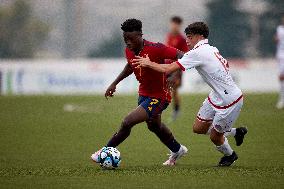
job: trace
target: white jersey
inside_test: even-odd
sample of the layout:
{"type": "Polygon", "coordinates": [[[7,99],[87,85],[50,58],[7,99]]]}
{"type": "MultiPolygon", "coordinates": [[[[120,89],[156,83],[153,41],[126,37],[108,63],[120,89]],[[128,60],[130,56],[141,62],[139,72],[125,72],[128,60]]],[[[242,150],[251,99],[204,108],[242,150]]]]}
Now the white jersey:
{"type": "Polygon", "coordinates": [[[276,36],[278,40],[277,47],[276,57],[280,59],[284,59],[284,25],[281,25],[277,27],[276,36]]]}
{"type": "Polygon", "coordinates": [[[229,72],[228,68],[229,68],[227,60],[222,57],[219,52],[217,48],[209,45],[207,39],[205,39],[200,41],[195,45],[193,49],[184,54],[182,58],[177,61],[183,71],[193,68],[197,70],[207,84],[211,87],[213,91],[211,91],[208,97],[209,102],[216,108],[225,108],[230,106],[239,101],[242,97],[242,93],[233,80],[229,72]]]}

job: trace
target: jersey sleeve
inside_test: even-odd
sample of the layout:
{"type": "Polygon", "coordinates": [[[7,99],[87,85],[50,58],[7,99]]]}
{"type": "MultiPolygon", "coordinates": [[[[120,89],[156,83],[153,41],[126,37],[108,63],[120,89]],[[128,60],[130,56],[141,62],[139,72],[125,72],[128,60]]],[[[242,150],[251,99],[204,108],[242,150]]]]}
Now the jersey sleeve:
{"type": "Polygon", "coordinates": [[[174,49],[176,48],[165,46],[167,45],[160,44],[159,53],[161,58],[163,59],[167,59],[176,60],[177,58],[177,49],[174,49]]]}
{"type": "Polygon", "coordinates": [[[183,57],[180,59],[178,59],[177,63],[183,71],[199,66],[203,63],[202,62],[194,51],[190,51],[186,53],[185,53],[183,57]]]}

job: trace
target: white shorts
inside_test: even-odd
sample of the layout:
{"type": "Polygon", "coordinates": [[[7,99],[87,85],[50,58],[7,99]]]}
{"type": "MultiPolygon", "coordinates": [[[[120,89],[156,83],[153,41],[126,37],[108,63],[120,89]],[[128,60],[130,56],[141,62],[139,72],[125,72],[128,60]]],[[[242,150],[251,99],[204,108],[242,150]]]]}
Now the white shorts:
{"type": "Polygon", "coordinates": [[[214,106],[209,102],[208,98],[206,98],[197,115],[197,119],[204,122],[212,122],[212,124],[216,131],[220,133],[222,133],[230,131],[234,123],[237,119],[240,113],[243,103],[243,99],[242,97],[238,99],[239,100],[234,102],[230,105],[226,106],[226,108],[219,108],[214,106]]]}

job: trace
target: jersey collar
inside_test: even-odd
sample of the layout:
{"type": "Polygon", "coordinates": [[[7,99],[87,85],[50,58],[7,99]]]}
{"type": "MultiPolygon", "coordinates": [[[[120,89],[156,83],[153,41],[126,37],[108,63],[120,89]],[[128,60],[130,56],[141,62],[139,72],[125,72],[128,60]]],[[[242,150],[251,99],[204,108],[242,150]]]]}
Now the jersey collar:
{"type": "Polygon", "coordinates": [[[194,46],[193,50],[194,49],[195,49],[202,45],[207,44],[208,44],[208,39],[205,39],[200,41],[194,46]]]}
{"type": "MultiPolygon", "coordinates": [[[[143,50],[145,46],[148,42],[148,40],[147,42],[144,38],[143,41],[143,45],[142,49],[138,52],[137,56],[140,56],[140,54],[143,50]]],[[[133,51],[131,51],[134,53],[135,56],[137,54],[133,51]]]]}

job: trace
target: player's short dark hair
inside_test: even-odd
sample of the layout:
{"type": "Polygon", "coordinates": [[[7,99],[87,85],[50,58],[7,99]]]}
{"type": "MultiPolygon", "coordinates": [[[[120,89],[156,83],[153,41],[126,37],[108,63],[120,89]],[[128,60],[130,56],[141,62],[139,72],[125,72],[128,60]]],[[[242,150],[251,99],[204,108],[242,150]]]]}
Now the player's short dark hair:
{"type": "Polygon", "coordinates": [[[183,20],[181,17],[177,16],[172,16],[170,20],[172,21],[170,22],[173,22],[177,24],[182,24],[183,20]]]}
{"type": "Polygon", "coordinates": [[[130,19],[128,19],[121,24],[121,29],[125,32],[131,32],[135,31],[142,32],[142,22],[139,20],[132,18],[130,19]]]}
{"type": "Polygon", "coordinates": [[[197,34],[201,35],[205,38],[208,38],[209,34],[209,29],[207,25],[203,22],[195,22],[191,24],[186,27],[184,32],[185,32],[186,35],[193,34],[197,34]]]}

